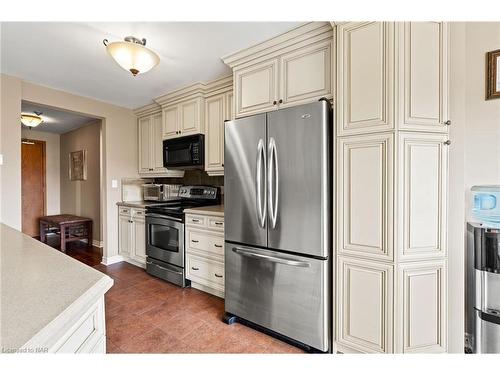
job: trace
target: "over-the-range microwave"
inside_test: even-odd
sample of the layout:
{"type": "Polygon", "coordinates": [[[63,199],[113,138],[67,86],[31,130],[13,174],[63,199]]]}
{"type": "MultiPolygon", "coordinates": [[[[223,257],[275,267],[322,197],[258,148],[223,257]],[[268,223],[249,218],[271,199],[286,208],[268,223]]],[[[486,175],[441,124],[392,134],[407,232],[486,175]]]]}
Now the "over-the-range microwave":
{"type": "Polygon", "coordinates": [[[163,142],[163,164],[166,169],[204,169],[204,135],[200,134],[188,136],[165,140],[163,142]]]}

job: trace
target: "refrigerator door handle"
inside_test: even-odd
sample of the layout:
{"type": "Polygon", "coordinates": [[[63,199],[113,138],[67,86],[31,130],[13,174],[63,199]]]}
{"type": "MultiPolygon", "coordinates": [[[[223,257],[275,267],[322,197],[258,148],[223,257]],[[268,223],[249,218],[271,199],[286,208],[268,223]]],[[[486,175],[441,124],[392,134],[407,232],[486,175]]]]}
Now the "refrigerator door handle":
{"type": "Polygon", "coordinates": [[[292,260],[290,259],[274,256],[258,253],[251,250],[237,247],[235,247],[231,250],[235,253],[247,257],[257,259],[265,260],[286,265],[297,267],[305,268],[309,268],[311,265],[309,262],[292,260]]]}
{"type": "Polygon", "coordinates": [[[264,199],[262,199],[262,170],[266,165],[266,157],[264,141],[261,138],[258,143],[257,151],[257,155],[256,182],[256,195],[257,213],[259,226],[263,228],[265,227],[266,214],[267,208],[266,189],[264,189],[264,199]],[[262,207],[262,202],[264,202],[264,207],[262,207]]]}
{"type": "Polygon", "coordinates": [[[275,138],[271,137],[269,143],[268,174],[269,206],[269,216],[271,220],[271,227],[272,229],[276,228],[278,205],[279,179],[279,175],[277,155],[277,150],[275,138]],[[274,184],[274,190],[272,189],[274,184]]]}

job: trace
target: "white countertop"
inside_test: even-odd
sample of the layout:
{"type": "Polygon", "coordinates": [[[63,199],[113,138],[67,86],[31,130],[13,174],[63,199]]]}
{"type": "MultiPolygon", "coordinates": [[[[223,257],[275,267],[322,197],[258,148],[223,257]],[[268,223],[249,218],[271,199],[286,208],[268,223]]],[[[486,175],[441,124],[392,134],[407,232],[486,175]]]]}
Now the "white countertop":
{"type": "Polygon", "coordinates": [[[1,276],[0,287],[0,316],[0,349],[20,348],[44,328],[83,296],[98,288],[107,290],[113,285],[113,280],[106,275],[4,224],[0,224],[0,272],[1,276]]]}
{"type": "Polygon", "coordinates": [[[221,205],[216,205],[200,207],[186,209],[183,211],[187,214],[191,214],[208,215],[213,216],[224,217],[224,206],[223,204],[221,205]]]}

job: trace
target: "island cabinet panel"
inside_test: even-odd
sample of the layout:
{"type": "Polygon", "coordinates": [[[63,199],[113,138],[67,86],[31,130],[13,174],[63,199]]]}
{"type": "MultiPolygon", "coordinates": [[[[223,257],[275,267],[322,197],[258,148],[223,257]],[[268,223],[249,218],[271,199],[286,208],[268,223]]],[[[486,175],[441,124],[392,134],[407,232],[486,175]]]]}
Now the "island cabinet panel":
{"type": "Polygon", "coordinates": [[[339,25],[337,32],[337,93],[337,129],[339,135],[392,130],[394,126],[394,91],[393,87],[394,77],[394,22],[358,22],[339,25]]]}
{"type": "Polygon", "coordinates": [[[397,322],[398,334],[396,339],[397,347],[397,352],[406,353],[419,353],[446,352],[447,346],[447,322],[446,261],[440,260],[429,262],[420,262],[401,264],[398,268],[397,322]]]}
{"type": "Polygon", "coordinates": [[[394,170],[393,166],[394,152],[394,136],[390,132],[365,136],[351,136],[338,139],[338,148],[337,169],[340,175],[337,193],[338,211],[337,225],[338,245],[338,253],[346,255],[359,256],[383,260],[393,260],[393,205],[394,197],[393,190],[394,170]]]}
{"type": "Polygon", "coordinates": [[[279,87],[278,84],[278,59],[272,59],[246,68],[235,70],[234,74],[236,105],[236,113],[237,117],[263,112],[266,112],[277,108],[278,94],[279,87]]]}
{"type": "Polygon", "coordinates": [[[407,130],[442,132],[447,132],[448,122],[448,50],[449,46],[448,39],[448,25],[443,22],[406,22],[399,24],[400,58],[399,98],[400,128],[407,130]]]}
{"type": "Polygon", "coordinates": [[[338,311],[337,322],[337,341],[341,344],[363,352],[384,353],[391,353],[393,340],[392,331],[393,285],[393,267],[388,264],[360,260],[355,258],[339,257],[338,262],[338,276],[339,284],[337,302],[342,308],[338,311]]]}

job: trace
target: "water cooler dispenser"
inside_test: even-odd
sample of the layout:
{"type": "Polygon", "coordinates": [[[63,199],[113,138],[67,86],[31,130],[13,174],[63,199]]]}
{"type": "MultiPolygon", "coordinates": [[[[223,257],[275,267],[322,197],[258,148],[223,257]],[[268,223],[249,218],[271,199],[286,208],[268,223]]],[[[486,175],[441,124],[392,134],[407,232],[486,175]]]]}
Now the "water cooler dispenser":
{"type": "Polygon", "coordinates": [[[478,222],[468,223],[467,228],[466,286],[466,318],[465,351],[472,353],[500,353],[500,186],[476,186],[472,188],[473,198],[473,206],[472,211],[474,219],[478,222]]]}

